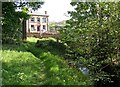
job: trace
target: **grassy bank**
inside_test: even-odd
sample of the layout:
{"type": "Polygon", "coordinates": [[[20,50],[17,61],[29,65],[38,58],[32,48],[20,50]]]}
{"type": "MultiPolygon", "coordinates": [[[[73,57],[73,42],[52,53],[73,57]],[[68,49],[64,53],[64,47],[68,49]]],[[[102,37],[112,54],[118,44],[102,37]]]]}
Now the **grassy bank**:
{"type": "Polygon", "coordinates": [[[3,84],[8,85],[47,85],[81,85],[87,87],[91,86],[90,85],[90,82],[88,78],[85,76],[79,71],[75,69],[69,67],[66,62],[62,57],[62,53],[63,55],[64,51],[60,50],[60,47],[64,48],[61,46],[59,47],[58,48],[54,39],[42,39],[40,40],[41,46],[39,47],[35,47],[35,43],[36,43],[38,39],[32,38],[28,38],[27,42],[20,45],[13,45],[3,44],[2,56],[3,56],[2,62],[3,66],[3,84]]]}
{"type": "MultiPolygon", "coordinates": [[[[3,71],[2,75],[3,79],[3,84],[10,85],[26,85],[30,84],[31,85],[36,84],[40,84],[41,81],[45,79],[44,68],[44,66],[41,60],[37,58],[31,53],[26,51],[23,47],[24,46],[10,45],[3,45],[2,56],[3,57],[2,62],[2,67],[3,71]]],[[[43,84],[42,82],[41,84],[43,84]]]]}

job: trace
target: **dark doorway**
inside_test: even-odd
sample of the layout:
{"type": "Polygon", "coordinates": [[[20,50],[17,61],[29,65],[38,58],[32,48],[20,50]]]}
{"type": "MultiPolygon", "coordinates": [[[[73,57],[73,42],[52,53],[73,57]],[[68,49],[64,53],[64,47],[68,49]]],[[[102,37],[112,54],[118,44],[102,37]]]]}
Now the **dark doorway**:
{"type": "Polygon", "coordinates": [[[40,31],[40,25],[37,26],[37,31],[40,31]]]}

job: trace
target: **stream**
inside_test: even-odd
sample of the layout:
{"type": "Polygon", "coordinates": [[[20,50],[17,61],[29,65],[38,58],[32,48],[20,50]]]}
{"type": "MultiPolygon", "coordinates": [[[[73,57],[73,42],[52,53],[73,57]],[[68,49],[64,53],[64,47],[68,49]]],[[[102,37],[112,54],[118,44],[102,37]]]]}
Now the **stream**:
{"type": "Polygon", "coordinates": [[[79,69],[81,70],[84,75],[88,75],[89,73],[89,69],[85,67],[80,67],[79,69]]]}

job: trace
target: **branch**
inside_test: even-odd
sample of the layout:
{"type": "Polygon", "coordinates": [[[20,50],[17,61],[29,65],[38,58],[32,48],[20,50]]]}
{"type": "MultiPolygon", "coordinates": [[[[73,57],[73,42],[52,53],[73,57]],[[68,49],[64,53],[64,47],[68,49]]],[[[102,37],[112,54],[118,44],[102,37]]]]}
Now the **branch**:
{"type": "Polygon", "coordinates": [[[106,65],[100,69],[100,71],[110,65],[108,64],[106,65]]]}
{"type": "Polygon", "coordinates": [[[14,3],[14,7],[20,7],[24,6],[28,4],[28,2],[22,2],[24,3],[20,2],[19,4],[21,5],[18,5],[14,3]]]}

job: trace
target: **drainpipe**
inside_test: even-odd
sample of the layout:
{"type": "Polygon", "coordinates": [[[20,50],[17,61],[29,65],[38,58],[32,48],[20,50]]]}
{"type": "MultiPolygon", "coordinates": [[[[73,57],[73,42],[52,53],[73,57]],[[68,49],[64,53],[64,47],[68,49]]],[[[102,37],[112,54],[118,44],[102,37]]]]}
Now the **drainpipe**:
{"type": "Polygon", "coordinates": [[[48,16],[47,18],[47,32],[48,30],[48,16]]]}

